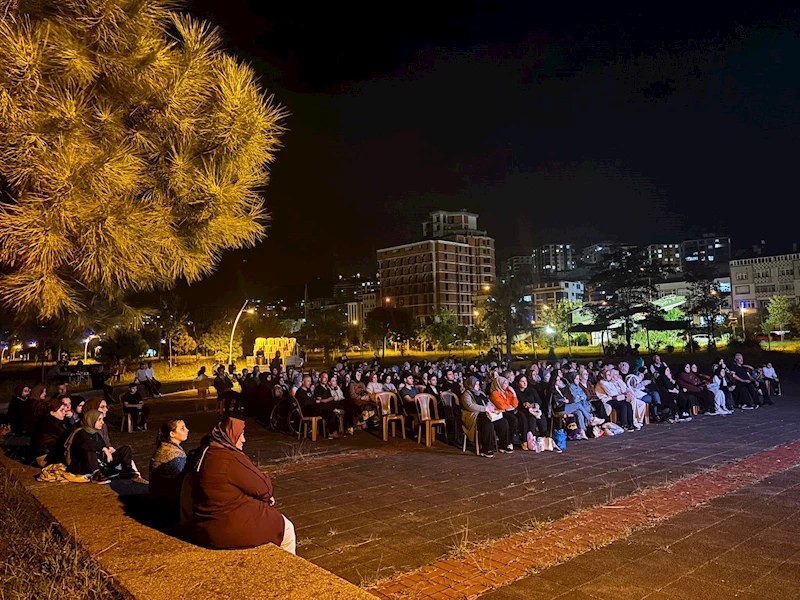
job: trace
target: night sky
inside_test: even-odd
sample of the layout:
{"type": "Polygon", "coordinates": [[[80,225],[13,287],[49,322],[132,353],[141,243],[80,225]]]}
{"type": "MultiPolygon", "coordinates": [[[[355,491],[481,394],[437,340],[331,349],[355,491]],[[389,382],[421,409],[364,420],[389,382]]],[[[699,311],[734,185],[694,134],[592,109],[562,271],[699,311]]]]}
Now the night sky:
{"type": "Polygon", "coordinates": [[[569,3],[541,10],[535,3],[475,2],[411,2],[377,5],[367,13],[338,2],[321,5],[238,0],[193,0],[188,11],[222,27],[228,48],[255,67],[264,86],[292,112],[265,196],[272,216],[269,238],[255,249],[227,254],[215,276],[192,287],[192,296],[229,303],[247,293],[258,296],[274,285],[296,283],[375,269],[375,248],[413,241],[421,235],[420,222],[430,210],[465,208],[480,214],[479,225],[495,237],[501,259],[518,248],[552,242],[591,243],[605,238],[633,243],[678,241],[708,231],[729,234],[738,248],[765,238],[778,251],[800,239],[795,219],[784,218],[797,199],[797,142],[800,138],[800,23],[796,8],[709,9],[665,3],[641,3],[635,11],[607,12],[601,2],[588,9],[569,3]]]}

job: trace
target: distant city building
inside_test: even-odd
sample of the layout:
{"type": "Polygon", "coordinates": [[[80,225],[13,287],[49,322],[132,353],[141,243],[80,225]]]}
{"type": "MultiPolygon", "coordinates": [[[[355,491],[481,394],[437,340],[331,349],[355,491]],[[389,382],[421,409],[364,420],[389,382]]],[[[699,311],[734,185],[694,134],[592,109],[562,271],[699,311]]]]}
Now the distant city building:
{"type": "Polygon", "coordinates": [[[701,239],[684,240],[681,244],[681,258],[684,272],[692,263],[704,262],[712,264],[720,270],[727,270],[728,264],[732,257],[730,238],[717,236],[713,233],[704,235],[701,239]]]}
{"type": "Polygon", "coordinates": [[[644,255],[650,264],[655,265],[668,271],[673,271],[677,272],[681,271],[681,255],[680,244],[651,244],[645,247],[643,251],[644,255]]]}
{"type": "Polygon", "coordinates": [[[339,276],[339,280],[333,285],[333,296],[336,301],[342,303],[355,300],[361,297],[366,293],[373,292],[379,287],[379,282],[367,278],[363,278],[359,272],[358,274],[348,277],[339,276]]]}
{"type": "Polygon", "coordinates": [[[605,257],[621,250],[632,250],[634,246],[617,242],[603,241],[583,248],[581,252],[581,262],[585,265],[593,265],[602,264],[605,257]]]}
{"type": "Polygon", "coordinates": [[[744,309],[762,309],[766,307],[772,297],[780,295],[788,297],[792,303],[797,304],[800,297],[800,253],[793,253],[770,256],[764,256],[730,261],[730,277],[732,289],[732,304],[734,310],[744,309]]]}
{"type": "Polygon", "coordinates": [[[475,297],[494,282],[496,271],[494,239],[476,228],[478,215],[464,211],[455,212],[435,211],[423,225],[423,233],[432,239],[377,250],[382,297],[384,305],[408,309],[422,322],[444,308],[457,314],[459,325],[473,325],[475,297]]]}
{"type": "Polygon", "coordinates": [[[583,282],[575,281],[560,280],[533,284],[527,287],[528,294],[524,297],[525,301],[531,304],[536,320],[541,319],[544,312],[554,307],[558,302],[566,300],[574,302],[581,302],[585,300],[585,286],[583,282]]]}
{"type": "Polygon", "coordinates": [[[535,261],[533,253],[513,256],[506,260],[506,272],[513,275],[528,274],[532,275],[535,269],[535,261]]]}
{"type": "Polygon", "coordinates": [[[549,275],[569,271],[576,267],[574,246],[567,244],[548,244],[537,248],[534,252],[535,267],[538,272],[544,275],[549,275]]]}
{"type": "MultiPolygon", "coordinates": [[[[684,279],[679,278],[672,280],[666,280],[655,284],[656,292],[655,298],[663,298],[671,296],[682,296],[688,298],[692,284],[684,279]]],[[[732,303],[730,294],[731,290],[731,280],[729,276],[715,278],[713,281],[719,286],[720,293],[728,294],[726,302],[722,309],[731,311],[732,303]]]]}

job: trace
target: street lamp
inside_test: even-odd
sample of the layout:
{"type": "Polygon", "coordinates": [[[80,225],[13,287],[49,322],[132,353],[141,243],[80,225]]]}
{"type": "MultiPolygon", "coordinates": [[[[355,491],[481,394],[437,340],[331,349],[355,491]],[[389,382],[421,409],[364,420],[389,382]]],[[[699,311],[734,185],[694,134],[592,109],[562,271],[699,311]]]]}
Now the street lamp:
{"type": "Polygon", "coordinates": [[[99,338],[99,336],[95,334],[89,334],[85,340],[83,340],[84,342],[84,362],[86,362],[88,357],[88,346],[91,340],[94,339],[99,338]]]}
{"type": "Polygon", "coordinates": [[[744,340],[746,339],[745,320],[745,312],[746,310],[744,304],[740,304],[740,310],[742,322],[742,339],[744,340]]]}
{"type": "Polygon", "coordinates": [[[386,297],[385,300],[385,302],[387,305],[391,303],[391,297],[386,297]]]}
{"type": "Polygon", "coordinates": [[[251,302],[250,298],[243,303],[243,304],[234,321],[231,333],[229,347],[229,359],[228,364],[229,366],[233,364],[233,360],[232,356],[233,352],[233,343],[235,331],[237,325],[243,313],[246,312],[249,314],[254,314],[256,309],[252,307],[248,308],[248,306],[251,302]]]}

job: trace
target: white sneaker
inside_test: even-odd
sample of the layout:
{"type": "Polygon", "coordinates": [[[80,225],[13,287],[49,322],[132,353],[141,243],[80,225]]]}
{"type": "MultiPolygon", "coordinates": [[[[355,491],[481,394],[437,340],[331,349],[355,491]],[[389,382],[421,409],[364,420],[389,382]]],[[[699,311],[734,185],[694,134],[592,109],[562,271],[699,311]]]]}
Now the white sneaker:
{"type": "Polygon", "coordinates": [[[640,430],[642,428],[642,424],[638,423],[634,423],[634,427],[636,430],[640,430]]]}
{"type": "Polygon", "coordinates": [[[338,416],[341,415],[345,414],[344,413],[343,409],[341,409],[337,408],[333,410],[333,413],[338,416]]]}
{"type": "Polygon", "coordinates": [[[606,422],[604,421],[606,420],[597,417],[593,417],[591,421],[591,425],[594,426],[598,426],[606,422]]]}
{"type": "Polygon", "coordinates": [[[752,410],[756,407],[754,407],[750,405],[743,405],[741,408],[745,410],[752,410]]]}

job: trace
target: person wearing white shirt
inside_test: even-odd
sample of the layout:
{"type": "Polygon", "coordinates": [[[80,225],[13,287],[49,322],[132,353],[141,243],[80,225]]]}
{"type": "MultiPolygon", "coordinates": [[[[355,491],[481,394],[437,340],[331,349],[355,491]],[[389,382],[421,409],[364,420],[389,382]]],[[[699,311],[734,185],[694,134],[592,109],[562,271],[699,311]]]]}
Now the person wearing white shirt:
{"type": "Polygon", "coordinates": [[[627,401],[626,389],[618,385],[619,380],[613,381],[613,369],[605,369],[599,373],[600,379],[595,387],[596,393],[605,406],[607,415],[611,413],[611,409],[615,409],[617,424],[629,431],[634,430],[633,406],[627,401]]]}
{"type": "Polygon", "coordinates": [[[762,374],[769,387],[770,394],[776,396],[781,395],[780,384],[779,379],[774,368],[773,367],[771,362],[767,362],[765,366],[762,369],[762,374]]]}

